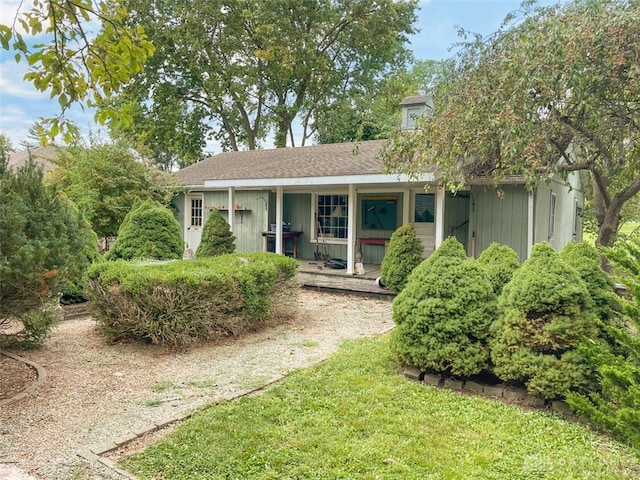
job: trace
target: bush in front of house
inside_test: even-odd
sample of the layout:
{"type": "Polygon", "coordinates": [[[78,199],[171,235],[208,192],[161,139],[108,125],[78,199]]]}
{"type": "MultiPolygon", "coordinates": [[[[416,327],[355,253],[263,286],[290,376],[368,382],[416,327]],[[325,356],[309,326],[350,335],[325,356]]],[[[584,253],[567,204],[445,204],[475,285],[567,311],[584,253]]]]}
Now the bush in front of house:
{"type": "Polygon", "coordinates": [[[593,388],[592,373],[580,348],[581,343],[597,337],[597,327],[592,302],[585,284],[576,271],[566,264],[547,242],[533,246],[530,258],[514,273],[511,281],[505,286],[499,299],[500,317],[493,325],[493,337],[491,352],[495,374],[504,380],[524,383],[530,393],[537,394],[549,399],[561,397],[571,391],[593,388]]]}
{"type": "Polygon", "coordinates": [[[200,243],[196,251],[196,258],[208,257],[221,255],[235,252],[235,246],[234,242],[235,238],[231,233],[229,225],[220,212],[216,209],[212,209],[203,227],[200,243]]]}
{"type": "Polygon", "coordinates": [[[171,211],[154,200],[146,200],[135,204],[126,216],[118,232],[117,238],[113,246],[104,257],[109,260],[122,259],[126,260],[139,259],[151,259],[160,260],[181,259],[184,248],[184,243],[181,237],[181,227],[171,211]]]}
{"type": "MultiPolygon", "coordinates": [[[[602,427],[611,434],[635,447],[640,454],[640,333],[640,263],[640,241],[636,238],[628,238],[618,243],[604,251],[617,275],[617,280],[626,287],[626,296],[616,299],[620,306],[615,313],[624,321],[607,321],[606,316],[601,324],[606,342],[593,342],[584,347],[588,363],[596,372],[599,384],[592,391],[583,393],[570,392],[567,396],[567,401],[572,409],[602,427]]],[[[605,306],[605,315],[608,310],[608,302],[602,302],[605,306]]]]}
{"type": "Polygon", "coordinates": [[[181,346],[197,340],[206,340],[228,335],[235,335],[264,323],[280,314],[278,307],[295,305],[292,282],[298,263],[295,259],[268,253],[233,254],[194,260],[145,264],[121,261],[96,264],[89,269],[88,293],[91,303],[91,310],[103,330],[112,337],[125,337],[156,344],[181,346]]]}
{"type": "Polygon", "coordinates": [[[406,285],[408,277],[415,267],[421,263],[423,259],[422,255],[424,248],[417,236],[413,224],[408,223],[398,228],[392,235],[389,242],[388,248],[381,265],[381,277],[382,283],[395,293],[400,293],[406,285]]]}
{"type": "Polygon", "coordinates": [[[494,289],[497,296],[501,294],[503,288],[511,279],[514,273],[520,266],[517,253],[511,247],[492,242],[487,249],[482,252],[478,258],[478,262],[485,272],[494,289]]]}
{"type": "Polygon", "coordinates": [[[414,365],[426,371],[455,376],[469,376],[480,372],[487,367],[489,362],[488,335],[496,310],[496,298],[491,285],[476,260],[467,257],[462,245],[454,238],[450,237],[444,241],[438,249],[413,270],[404,289],[393,301],[393,319],[397,326],[391,334],[391,348],[399,362],[404,365],[414,365]]]}

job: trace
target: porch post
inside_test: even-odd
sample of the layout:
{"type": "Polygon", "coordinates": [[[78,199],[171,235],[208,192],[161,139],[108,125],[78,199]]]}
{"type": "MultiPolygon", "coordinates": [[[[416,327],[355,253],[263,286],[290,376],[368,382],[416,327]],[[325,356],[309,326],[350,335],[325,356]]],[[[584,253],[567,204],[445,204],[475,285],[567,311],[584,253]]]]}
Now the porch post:
{"type": "Polygon", "coordinates": [[[446,194],[444,186],[440,185],[436,187],[436,203],[435,210],[436,208],[435,223],[435,248],[438,248],[444,239],[444,222],[445,202],[446,194]]]}
{"type": "Polygon", "coordinates": [[[347,246],[347,274],[353,274],[354,272],[355,259],[356,225],[355,217],[356,215],[356,190],[354,184],[349,184],[348,201],[348,205],[347,246]]]}
{"type": "Polygon", "coordinates": [[[231,233],[234,231],[234,222],[235,216],[234,212],[235,198],[235,191],[234,187],[229,187],[228,192],[228,222],[231,233]]]}
{"type": "Polygon", "coordinates": [[[411,191],[407,189],[402,190],[403,198],[403,202],[402,221],[402,225],[407,225],[405,224],[411,223],[410,210],[411,195],[411,191]]]}
{"type": "Polygon", "coordinates": [[[275,248],[275,252],[282,255],[283,238],[282,234],[283,214],[283,187],[279,185],[276,189],[276,227],[275,248]]]}
{"type": "Polygon", "coordinates": [[[528,192],[528,201],[527,236],[527,258],[531,257],[530,256],[532,247],[534,243],[534,215],[535,195],[533,190],[528,192]]]}

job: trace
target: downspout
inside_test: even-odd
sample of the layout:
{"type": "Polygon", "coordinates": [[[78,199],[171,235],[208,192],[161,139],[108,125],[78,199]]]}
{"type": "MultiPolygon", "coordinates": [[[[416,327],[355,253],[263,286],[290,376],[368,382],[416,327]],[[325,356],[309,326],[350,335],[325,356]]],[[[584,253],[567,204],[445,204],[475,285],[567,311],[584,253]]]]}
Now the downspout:
{"type": "Polygon", "coordinates": [[[282,233],[283,217],[283,187],[279,185],[276,189],[276,229],[275,248],[275,252],[282,255],[283,249],[283,237],[282,233]]]}
{"type": "Polygon", "coordinates": [[[435,227],[435,248],[437,249],[444,240],[444,224],[445,200],[446,194],[444,186],[439,185],[436,189],[436,204],[435,227]]]}
{"type": "Polygon", "coordinates": [[[353,275],[354,273],[355,259],[356,225],[355,217],[356,213],[356,190],[354,184],[349,184],[348,201],[348,208],[347,253],[347,274],[353,275]]]}
{"type": "Polygon", "coordinates": [[[527,243],[527,258],[531,257],[530,256],[532,247],[534,243],[534,215],[535,195],[532,189],[528,194],[528,204],[527,243]]]}

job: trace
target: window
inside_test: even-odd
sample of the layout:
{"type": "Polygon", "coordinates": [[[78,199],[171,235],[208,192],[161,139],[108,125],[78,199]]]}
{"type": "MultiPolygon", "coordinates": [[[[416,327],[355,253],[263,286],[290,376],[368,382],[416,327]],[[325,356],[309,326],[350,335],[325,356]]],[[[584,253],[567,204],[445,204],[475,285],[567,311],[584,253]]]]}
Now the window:
{"type": "Polygon", "coordinates": [[[550,203],[549,214],[549,233],[548,237],[549,239],[553,238],[555,229],[556,205],[556,196],[555,192],[551,191],[550,203]]]}
{"type": "Polygon", "coordinates": [[[416,194],[415,200],[414,221],[418,223],[433,223],[435,216],[435,194],[416,194]]]}
{"type": "Polygon", "coordinates": [[[318,238],[329,238],[346,239],[348,227],[348,195],[317,195],[316,200],[316,232],[318,238]]]}
{"type": "Polygon", "coordinates": [[[201,227],[203,218],[203,202],[202,198],[195,197],[191,197],[190,202],[191,205],[190,210],[190,227],[201,227]]]}

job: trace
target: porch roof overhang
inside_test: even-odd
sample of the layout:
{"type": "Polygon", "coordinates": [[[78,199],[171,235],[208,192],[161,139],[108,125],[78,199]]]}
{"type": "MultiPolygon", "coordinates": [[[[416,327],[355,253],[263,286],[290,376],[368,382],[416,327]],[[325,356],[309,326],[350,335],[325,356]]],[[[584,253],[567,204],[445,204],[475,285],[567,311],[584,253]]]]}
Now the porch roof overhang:
{"type": "Polygon", "coordinates": [[[380,185],[384,184],[399,185],[414,183],[433,183],[436,179],[435,175],[431,174],[425,174],[417,178],[411,177],[403,174],[399,175],[387,174],[370,174],[364,175],[325,176],[305,177],[277,178],[250,178],[207,180],[204,181],[204,189],[243,188],[252,189],[285,187],[321,187],[338,186],[359,185],[380,185]]]}

